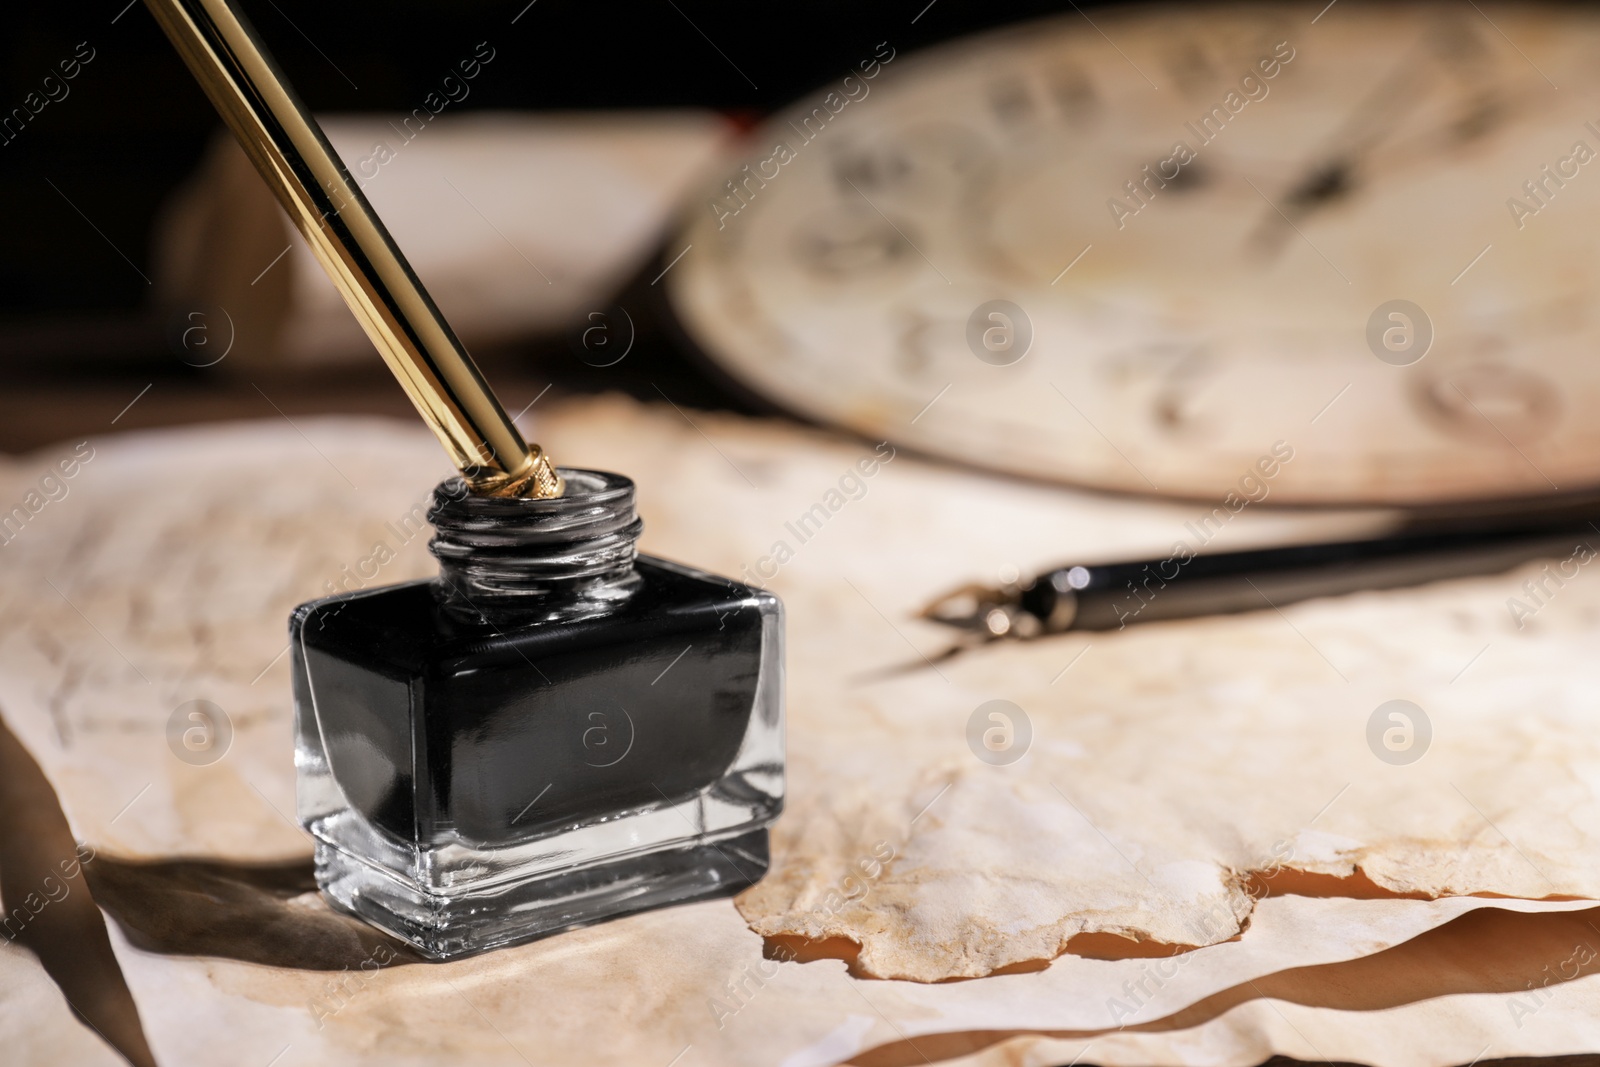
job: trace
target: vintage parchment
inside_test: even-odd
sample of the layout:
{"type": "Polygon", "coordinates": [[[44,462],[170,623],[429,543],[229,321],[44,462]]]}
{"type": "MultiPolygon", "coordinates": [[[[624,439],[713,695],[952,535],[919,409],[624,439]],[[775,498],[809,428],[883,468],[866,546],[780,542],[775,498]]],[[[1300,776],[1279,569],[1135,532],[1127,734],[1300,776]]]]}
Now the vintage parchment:
{"type": "MultiPolygon", "coordinates": [[[[615,399],[552,407],[535,434],[564,462],[626,471],[640,482],[646,550],[772,586],[789,608],[790,806],[776,833],[773,875],[741,899],[661,912],[446,966],[388,965],[345,989],[373,947],[352,933],[320,956],[308,948],[341,924],[312,896],[261,890],[278,954],[247,943],[194,953],[195,931],[148,917],[183,886],[168,868],[138,868],[96,894],[128,927],[113,937],[159,1059],[203,1063],[220,1041],[298,1062],[436,1062],[468,1053],[517,1063],[524,1051],[663,1064],[690,1045],[708,1062],[831,1063],[908,1036],[980,1029],[1105,1030],[1162,1018],[1216,992],[1278,970],[1375,953],[1483,905],[1565,911],[1599,895],[1592,657],[1600,594],[1583,572],[1554,584],[1535,565],[1521,573],[1212,620],[987,649],[929,665],[949,637],[910,617],[926,599],[964,581],[1067,560],[1166,555],[1213,507],[1098,497],[947,470],[866,442],[615,399]],[[1367,743],[1369,718],[1389,699],[1414,700],[1432,724],[1420,761],[1387,763],[1367,743]],[[967,742],[974,711],[993,699],[1013,701],[1030,726],[1025,755],[1006,767],[982,762],[967,742]],[[1085,957],[1206,945],[1152,986],[1148,960],[1085,957]],[[1532,579],[1546,589],[1520,629],[1505,602],[1532,579]],[[762,962],[762,934],[776,950],[841,958],[762,962]],[[1043,966],[1047,969],[944,984],[926,983],[1043,966]],[[1357,892],[1445,899],[1336,899],[1357,892]],[[1290,887],[1337,898],[1257,895],[1290,887]]],[[[12,465],[3,482],[7,501],[39,488],[45,469],[87,448],[93,455],[0,551],[0,709],[54,783],[77,835],[123,861],[200,857],[243,885],[266,885],[250,865],[303,862],[307,843],[294,825],[283,621],[290,606],[335,584],[392,582],[432,571],[413,517],[446,466],[425,432],[388,423],[300,420],[72,442],[12,465]],[[178,760],[167,742],[168,719],[197,698],[222,706],[233,728],[226,755],[204,767],[178,760]]],[[[1212,548],[1352,534],[1382,525],[1379,513],[1273,513],[1254,504],[1213,523],[1212,548]]],[[[230,917],[170,904],[193,924],[230,917]]]]}
{"type": "Polygon", "coordinates": [[[947,1034],[912,1045],[902,1042],[873,1050],[856,1061],[878,1067],[949,1055],[951,1067],[992,1067],[1090,1062],[1108,1065],[1254,1065],[1277,1053],[1308,1061],[1359,1062],[1409,1067],[1503,1061],[1521,1050],[1537,1048],[1542,1055],[1592,1054],[1600,1039],[1600,909],[1526,915],[1483,908],[1393,948],[1351,961],[1279,972],[1211,996],[1169,1017],[1114,1033],[1065,1035],[947,1034]],[[982,1050],[962,1056],[963,1047],[982,1050]]]}
{"type": "MultiPolygon", "coordinates": [[[[1523,1050],[1536,1044],[1539,1055],[1561,1056],[1591,1053],[1600,1043],[1600,978],[1589,977],[1574,982],[1539,1015],[1536,1028],[1523,1033],[1508,1008],[1517,1001],[1504,994],[1459,994],[1375,1012],[1354,1012],[1268,1000],[1252,1001],[1191,1032],[1147,1034],[1123,1032],[1074,1038],[1015,1037],[971,1056],[938,1060],[945,1067],[1042,1067],[1081,1062],[1107,1067],[1251,1067],[1280,1054],[1309,1062],[1370,1063],[1396,1067],[1437,1067],[1442,1064],[1467,1064],[1502,1058],[1504,1049],[1523,1050]]],[[[882,1062],[923,1062],[884,1056],[882,1062]]]]}
{"type": "MultiPolygon", "coordinates": [[[[762,961],[760,941],[723,901],[645,915],[446,965],[394,965],[363,971],[354,955],[347,971],[270,967],[229,959],[157,955],[134,948],[114,929],[113,940],[158,1060],[166,1065],[209,1064],[221,1053],[292,1065],[396,1064],[419,1067],[466,1062],[501,1067],[532,1063],[680,1064],[824,1067],[881,1049],[909,1064],[941,1059],[939,1035],[991,1031],[1068,1030],[1115,1037],[1145,1023],[1155,1027],[1138,1048],[1181,1050],[1190,1039],[1184,1030],[1166,1033],[1163,1022],[1200,998],[1222,994],[1285,969],[1344,960],[1395,945],[1462,914],[1496,909],[1483,900],[1397,901],[1271,898],[1263,902],[1247,938],[1164,960],[1098,961],[1065,955],[1045,971],[936,985],[852,979],[838,960],[807,963],[762,961]]],[[[1209,1041],[1231,1062],[1255,1064],[1280,1047],[1277,1033],[1242,1024],[1209,1041]]],[[[1511,1051],[1545,1052],[1551,1031],[1529,1026],[1511,1051]]],[[[1516,901],[1505,906],[1549,913],[1553,906],[1516,901]]],[[[1347,1024],[1359,1033],[1365,1017],[1352,1013],[1347,1024]]],[[[1439,1057],[1429,1067],[1465,1061],[1439,1057]]],[[[1217,1025],[1198,1018],[1201,1033],[1217,1025]]]]}

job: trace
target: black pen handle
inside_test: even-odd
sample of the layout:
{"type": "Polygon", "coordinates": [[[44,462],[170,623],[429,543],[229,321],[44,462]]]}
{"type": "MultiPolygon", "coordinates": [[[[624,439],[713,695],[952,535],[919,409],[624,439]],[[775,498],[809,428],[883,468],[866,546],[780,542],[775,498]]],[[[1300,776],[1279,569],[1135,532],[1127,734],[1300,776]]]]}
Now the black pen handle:
{"type": "Polygon", "coordinates": [[[1577,569],[1596,555],[1600,532],[1587,518],[1538,526],[1512,525],[1405,534],[1370,540],[1315,544],[1201,555],[1178,551],[1166,559],[1064,567],[1038,576],[1020,592],[1020,608],[1040,621],[1045,632],[1119,629],[1134,623],[1267,609],[1315,597],[1410,586],[1453,577],[1501,573],[1532,559],[1553,558],[1561,561],[1545,583],[1547,593],[1576,575],[1577,569]]]}

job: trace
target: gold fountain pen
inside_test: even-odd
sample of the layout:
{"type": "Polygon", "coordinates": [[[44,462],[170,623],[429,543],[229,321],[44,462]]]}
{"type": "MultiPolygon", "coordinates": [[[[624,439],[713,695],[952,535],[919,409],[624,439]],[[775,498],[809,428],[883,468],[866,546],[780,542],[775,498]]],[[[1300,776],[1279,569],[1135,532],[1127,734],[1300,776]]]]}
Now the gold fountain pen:
{"type": "Polygon", "coordinates": [[[425,421],[434,431],[475,493],[495,496],[560,497],[565,489],[562,478],[539,446],[526,442],[406,261],[383,224],[246,19],[228,0],[146,0],[147,6],[315,254],[425,421]]]}

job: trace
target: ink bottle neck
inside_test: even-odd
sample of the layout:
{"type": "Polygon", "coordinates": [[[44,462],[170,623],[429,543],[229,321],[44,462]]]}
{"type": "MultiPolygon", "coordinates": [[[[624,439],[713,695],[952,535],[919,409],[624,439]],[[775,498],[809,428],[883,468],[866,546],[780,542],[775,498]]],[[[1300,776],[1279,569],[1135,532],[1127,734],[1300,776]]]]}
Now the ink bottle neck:
{"type": "Polygon", "coordinates": [[[630,478],[607,472],[561,468],[567,492],[555,499],[496,498],[471,494],[459,476],[437,486],[428,518],[437,531],[428,546],[441,565],[434,591],[443,610],[460,620],[497,626],[583,618],[606,613],[631,594],[640,582],[633,566],[642,523],[635,511],[635,487],[630,478]]]}

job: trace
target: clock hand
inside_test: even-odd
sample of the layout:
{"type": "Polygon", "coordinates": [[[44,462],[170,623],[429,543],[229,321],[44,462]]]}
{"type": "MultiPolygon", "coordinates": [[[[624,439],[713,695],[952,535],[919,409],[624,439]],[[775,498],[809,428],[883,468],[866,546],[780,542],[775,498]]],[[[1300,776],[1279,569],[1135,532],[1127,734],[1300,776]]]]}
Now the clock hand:
{"type": "Polygon", "coordinates": [[[1287,195],[1282,198],[1282,215],[1276,205],[1266,211],[1250,237],[1251,245],[1273,252],[1279,251],[1292,225],[1317,208],[1348,195],[1356,186],[1356,173],[1363,156],[1379,143],[1417,102],[1418,65],[1413,57],[1407,59],[1368,95],[1348,117],[1329,143],[1289,186],[1287,195]]]}
{"type": "MultiPolygon", "coordinates": [[[[1396,67],[1350,112],[1342,126],[1289,187],[1282,201],[1282,215],[1275,207],[1264,213],[1250,240],[1252,244],[1274,251],[1280,248],[1290,226],[1315,210],[1350,194],[1357,185],[1357,176],[1371,150],[1389,136],[1399,123],[1422,102],[1429,58],[1439,58],[1457,74],[1463,73],[1455,68],[1474,59],[1477,53],[1463,46],[1463,29],[1454,22],[1442,22],[1414,46],[1396,67]]],[[[1497,93],[1483,91],[1470,112],[1456,123],[1457,139],[1472,139],[1486,134],[1503,112],[1497,93]]]]}

